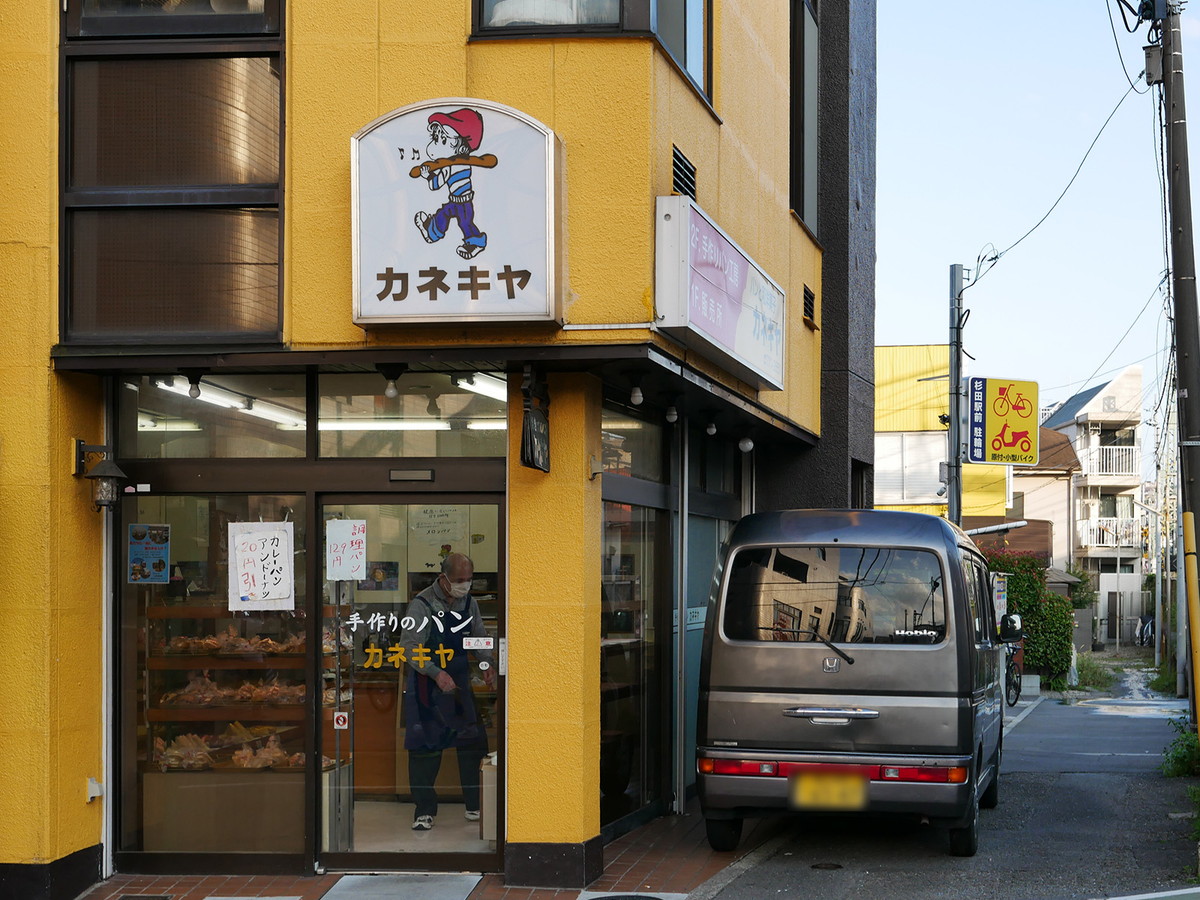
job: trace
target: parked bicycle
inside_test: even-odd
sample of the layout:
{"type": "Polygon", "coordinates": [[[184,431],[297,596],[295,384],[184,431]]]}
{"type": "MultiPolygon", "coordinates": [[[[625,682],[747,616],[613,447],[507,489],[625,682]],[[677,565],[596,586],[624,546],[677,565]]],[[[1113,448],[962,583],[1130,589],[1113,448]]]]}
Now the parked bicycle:
{"type": "Polygon", "coordinates": [[[1008,706],[1015,706],[1020,699],[1021,691],[1021,670],[1017,662],[1016,656],[1018,645],[1011,643],[1006,645],[1005,690],[1008,706]]]}

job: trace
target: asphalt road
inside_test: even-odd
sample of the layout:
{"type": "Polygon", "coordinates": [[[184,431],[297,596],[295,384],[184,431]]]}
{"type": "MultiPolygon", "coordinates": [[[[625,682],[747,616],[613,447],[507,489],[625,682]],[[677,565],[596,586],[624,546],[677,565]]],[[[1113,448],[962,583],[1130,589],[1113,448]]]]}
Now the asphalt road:
{"type": "Polygon", "coordinates": [[[715,882],[690,895],[697,900],[745,900],[776,897],[836,898],[937,898],[1083,900],[1197,888],[1197,844],[1190,836],[1192,806],[1185,789],[1195,779],[1163,778],[1158,769],[1163,748],[1176,736],[1167,719],[1184,713],[1180,702],[1152,698],[1135,675],[1121,698],[1070,704],[1043,698],[1008,730],[1002,767],[1000,805],[982,812],[978,855],[972,858],[950,857],[945,832],[916,822],[876,819],[779,817],[777,836],[725,874],[725,883],[715,882]]]}

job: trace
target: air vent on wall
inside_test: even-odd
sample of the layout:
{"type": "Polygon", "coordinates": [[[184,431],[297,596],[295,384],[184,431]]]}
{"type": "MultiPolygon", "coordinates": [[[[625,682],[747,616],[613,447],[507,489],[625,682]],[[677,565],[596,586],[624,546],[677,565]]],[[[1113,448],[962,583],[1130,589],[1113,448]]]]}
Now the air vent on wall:
{"type": "Polygon", "coordinates": [[[696,199],[696,168],[677,147],[673,147],[673,158],[672,162],[673,174],[673,189],[676,193],[696,199]]]}

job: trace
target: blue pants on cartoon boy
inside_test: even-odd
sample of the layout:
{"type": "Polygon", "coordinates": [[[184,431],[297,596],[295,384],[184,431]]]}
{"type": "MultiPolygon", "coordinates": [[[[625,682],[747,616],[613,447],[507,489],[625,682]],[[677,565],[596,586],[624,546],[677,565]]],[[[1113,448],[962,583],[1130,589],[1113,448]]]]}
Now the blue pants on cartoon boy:
{"type": "Polygon", "coordinates": [[[425,222],[425,228],[429,238],[435,242],[445,236],[451,219],[457,220],[464,238],[464,244],[481,248],[486,248],[487,240],[486,234],[480,231],[474,223],[474,214],[473,199],[465,202],[448,202],[442,205],[431,218],[425,222]]]}

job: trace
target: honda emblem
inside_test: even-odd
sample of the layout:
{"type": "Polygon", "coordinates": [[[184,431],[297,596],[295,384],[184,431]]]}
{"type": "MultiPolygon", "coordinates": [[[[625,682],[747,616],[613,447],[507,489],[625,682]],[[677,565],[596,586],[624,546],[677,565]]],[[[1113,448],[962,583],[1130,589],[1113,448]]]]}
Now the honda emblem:
{"type": "Polygon", "coordinates": [[[837,673],[840,669],[840,659],[836,657],[828,657],[823,659],[823,671],[826,673],[837,673]]]}

